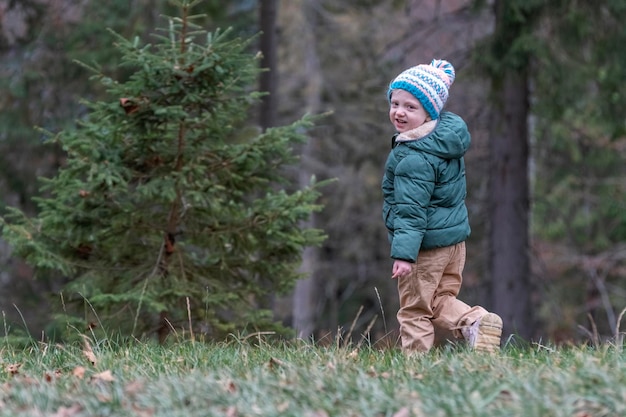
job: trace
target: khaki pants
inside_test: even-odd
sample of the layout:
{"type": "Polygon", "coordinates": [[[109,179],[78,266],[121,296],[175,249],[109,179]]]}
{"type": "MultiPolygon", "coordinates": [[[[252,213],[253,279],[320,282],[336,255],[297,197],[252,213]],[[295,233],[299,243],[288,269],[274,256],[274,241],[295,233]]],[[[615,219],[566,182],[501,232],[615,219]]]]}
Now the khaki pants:
{"type": "Polygon", "coordinates": [[[406,351],[427,351],[431,349],[435,340],[434,326],[453,331],[454,336],[458,338],[462,337],[459,328],[470,325],[488,312],[480,306],[471,307],[456,298],[460,290],[462,282],[462,272],[465,264],[466,254],[465,241],[454,245],[446,247],[419,251],[417,263],[413,265],[412,272],[398,279],[398,287],[400,306],[397,316],[400,327],[400,333],[402,348],[406,351]]]}

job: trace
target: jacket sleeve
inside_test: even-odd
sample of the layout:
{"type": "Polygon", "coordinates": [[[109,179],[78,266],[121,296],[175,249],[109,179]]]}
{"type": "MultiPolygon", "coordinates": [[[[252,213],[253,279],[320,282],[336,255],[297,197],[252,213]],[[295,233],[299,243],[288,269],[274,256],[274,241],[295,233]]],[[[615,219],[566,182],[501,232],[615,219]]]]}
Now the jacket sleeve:
{"type": "Polygon", "coordinates": [[[394,226],[394,208],[395,204],[394,187],[395,176],[393,170],[393,156],[391,153],[385,166],[385,173],[382,182],[383,203],[382,212],[382,217],[385,225],[390,236],[390,243],[392,237],[394,226]]]}
{"type": "Polygon", "coordinates": [[[394,222],[391,258],[415,262],[427,227],[429,203],[434,189],[435,181],[435,169],[420,153],[408,155],[400,161],[396,167],[394,181],[394,222]]]}

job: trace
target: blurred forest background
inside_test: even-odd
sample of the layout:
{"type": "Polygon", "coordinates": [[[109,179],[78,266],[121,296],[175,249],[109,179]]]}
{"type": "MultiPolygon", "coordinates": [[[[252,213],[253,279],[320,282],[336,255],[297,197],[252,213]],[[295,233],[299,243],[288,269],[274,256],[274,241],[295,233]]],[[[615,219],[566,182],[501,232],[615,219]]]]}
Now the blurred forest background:
{"type": "MultiPolygon", "coordinates": [[[[264,52],[263,65],[272,70],[262,76],[258,89],[270,92],[249,122],[264,127],[290,123],[308,113],[333,112],[312,130],[294,175],[306,183],[312,174],[319,179],[338,179],[322,190],[325,209],[309,221],[329,235],[323,246],[304,251],[302,269],[308,278],[299,281],[291,296],[273,300],[276,316],[303,337],[329,338],[354,326],[356,335],[371,325],[371,341],[395,337],[397,298],[381,211],[380,181],[393,130],[387,118],[386,88],[391,79],[407,67],[441,58],[452,62],[458,73],[446,108],[464,117],[472,134],[472,146],[466,157],[469,211],[472,230],[461,298],[470,304],[479,303],[503,316],[507,331],[529,340],[576,341],[598,336],[613,337],[619,330],[620,313],[626,306],[626,56],[626,0],[602,0],[592,3],[567,0],[390,0],[205,0],[194,11],[205,14],[206,29],[232,27],[242,38],[264,33],[254,47],[264,52]]],[[[162,23],[162,15],[176,15],[168,1],[162,0],[41,0],[0,0],[0,213],[12,205],[34,214],[39,176],[52,176],[63,163],[63,152],[44,147],[36,126],[54,132],[72,128],[85,111],[79,99],[96,100],[104,92],[74,60],[101,65],[103,73],[119,74],[119,62],[108,27],[127,38],[149,39],[151,30],[162,23]]],[[[59,281],[33,278],[33,270],[11,254],[11,248],[0,239],[0,306],[5,322],[36,335],[45,329],[52,303],[58,303],[59,281]]]]}

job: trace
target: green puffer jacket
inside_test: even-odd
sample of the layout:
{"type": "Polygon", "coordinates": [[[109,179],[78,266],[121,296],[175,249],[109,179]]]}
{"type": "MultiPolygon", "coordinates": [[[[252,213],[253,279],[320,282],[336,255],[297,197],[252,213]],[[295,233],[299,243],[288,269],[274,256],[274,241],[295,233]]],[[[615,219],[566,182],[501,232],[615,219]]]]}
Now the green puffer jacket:
{"type": "Polygon", "coordinates": [[[458,116],[450,112],[442,112],[439,119],[428,122],[416,129],[395,136],[392,149],[386,162],[382,188],[384,200],[383,207],[383,219],[388,230],[391,247],[391,258],[415,262],[420,249],[429,249],[448,246],[464,241],[470,234],[467,208],[465,204],[466,190],[465,168],[463,156],[469,148],[471,138],[465,122],[458,116]]]}

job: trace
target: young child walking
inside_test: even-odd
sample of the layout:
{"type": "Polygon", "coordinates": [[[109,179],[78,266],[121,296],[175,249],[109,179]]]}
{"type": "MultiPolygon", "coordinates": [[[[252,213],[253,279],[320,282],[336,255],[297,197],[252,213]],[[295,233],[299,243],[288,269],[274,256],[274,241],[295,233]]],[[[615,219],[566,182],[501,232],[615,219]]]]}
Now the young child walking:
{"type": "Polygon", "coordinates": [[[397,132],[392,139],[392,148],[387,160],[382,184],[383,198],[383,216],[388,232],[393,262],[392,278],[397,280],[400,306],[397,316],[399,324],[402,349],[408,353],[429,351],[435,340],[434,326],[449,330],[458,338],[464,337],[473,349],[492,352],[499,349],[502,327],[501,317],[478,306],[472,307],[457,299],[462,283],[462,274],[466,257],[465,241],[471,232],[465,203],[466,187],[464,156],[470,145],[470,134],[463,119],[455,114],[442,110],[448,98],[448,91],[455,78],[455,68],[446,60],[434,60],[429,64],[417,65],[402,72],[390,83],[387,94],[390,106],[389,117],[397,132]]]}

